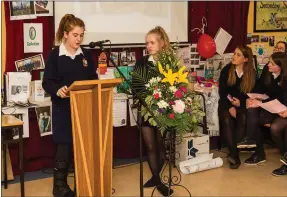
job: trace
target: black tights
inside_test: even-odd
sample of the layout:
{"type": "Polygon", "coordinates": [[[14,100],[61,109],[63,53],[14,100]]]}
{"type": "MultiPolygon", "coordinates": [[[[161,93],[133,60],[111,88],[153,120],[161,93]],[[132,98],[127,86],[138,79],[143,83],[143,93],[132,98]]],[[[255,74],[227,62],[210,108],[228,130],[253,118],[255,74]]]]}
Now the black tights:
{"type": "Polygon", "coordinates": [[[219,117],[221,129],[222,132],[228,147],[229,151],[232,156],[238,156],[238,154],[237,143],[244,137],[246,130],[246,111],[243,109],[237,109],[236,118],[233,118],[230,114],[228,109],[225,109],[220,106],[219,109],[219,117]]]}
{"type": "Polygon", "coordinates": [[[273,114],[261,108],[251,108],[247,110],[247,134],[248,138],[249,138],[256,141],[256,149],[255,153],[258,155],[262,156],[265,155],[264,150],[264,137],[260,127],[262,127],[266,124],[271,124],[276,117],[279,115],[273,114]]]}
{"type": "Polygon", "coordinates": [[[276,144],[280,150],[280,151],[282,155],[286,152],[287,152],[287,119],[285,118],[277,117],[272,123],[270,128],[272,136],[273,139],[276,144]]]}
{"type": "Polygon", "coordinates": [[[160,172],[163,165],[164,159],[163,161],[164,151],[162,137],[160,132],[154,128],[152,127],[147,126],[143,126],[142,129],[143,138],[147,148],[147,157],[149,166],[153,176],[154,180],[156,183],[160,183],[160,172]]]}
{"type": "Polygon", "coordinates": [[[57,144],[57,149],[55,158],[55,162],[59,161],[62,162],[67,162],[69,164],[72,152],[72,144],[70,143],[60,143],[62,144],[57,144]]]}

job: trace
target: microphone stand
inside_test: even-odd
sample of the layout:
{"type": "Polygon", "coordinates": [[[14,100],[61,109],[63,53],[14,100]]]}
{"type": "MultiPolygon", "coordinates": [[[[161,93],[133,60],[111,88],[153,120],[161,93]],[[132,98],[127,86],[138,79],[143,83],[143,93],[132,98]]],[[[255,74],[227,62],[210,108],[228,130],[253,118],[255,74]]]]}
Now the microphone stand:
{"type": "MultiPolygon", "coordinates": [[[[141,110],[141,106],[144,106],[147,110],[152,116],[158,125],[159,123],[159,122],[152,111],[149,108],[147,104],[143,98],[135,91],[128,80],[122,72],[115,63],[113,59],[111,58],[109,58],[109,60],[119,73],[120,75],[128,85],[130,88],[132,92],[136,97],[139,100],[140,104],[138,104],[137,120],[137,125],[139,129],[140,137],[140,197],[144,197],[143,186],[143,164],[142,145],[142,123],[141,110]]],[[[104,49],[102,44],[97,45],[100,47],[101,51],[105,53],[107,57],[107,55],[104,49]]]]}

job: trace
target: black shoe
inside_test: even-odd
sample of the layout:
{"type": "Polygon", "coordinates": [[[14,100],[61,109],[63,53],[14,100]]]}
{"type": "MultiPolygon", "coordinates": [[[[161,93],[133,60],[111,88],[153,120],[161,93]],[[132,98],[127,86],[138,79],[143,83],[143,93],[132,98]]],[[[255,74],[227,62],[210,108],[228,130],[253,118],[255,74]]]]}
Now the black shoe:
{"type": "Polygon", "coordinates": [[[54,178],[53,193],[54,197],[75,197],[75,195],[73,191],[70,188],[67,183],[68,171],[68,163],[66,162],[57,161],[55,165],[54,174],[54,178]]]}
{"type": "Polygon", "coordinates": [[[145,188],[155,187],[156,186],[160,184],[161,183],[159,179],[160,178],[154,178],[154,176],[153,176],[142,186],[145,188]]]}
{"type": "Polygon", "coordinates": [[[252,148],[256,147],[256,143],[255,141],[250,139],[247,137],[243,138],[238,144],[237,142],[237,148],[252,148]]]}
{"type": "Polygon", "coordinates": [[[230,164],[230,168],[233,169],[238,169],[241,164],[240,158],[237,156],[228,155],[228,157],[227,158],[230,164]]]}
{"type": "Polygon", "coordinates": [[[244,152],[248,153],[253,152],[254,153],[256,148],[257,147],[253,148],[243,148],[239,149],[240,152],[244,152]]]}
{"type": "Polygon", "coordinates": [[[264,156],[259,156],[255,154],[254,153],[251,157],[245,160],[245,164],[248,165],[255,165],[266,162],[266,158],[265,154],[264,156]]]}
{"type": "Polygon", "coordinates": [[[272,175],[277,176],[282,176],[287,175],[287,165],[282,165],[280,168],[276,169],[272,172],[272,175]]]}
{"type": "Polygon", "coordinates": [[[285,154],[280,158],[280,161],[286,165],[287,165],[287,152],[283,153],[285,154]]]}
{"type": "Polygon", "coordinates": [[[174,192],[171,188],[169,192],[169,190],[168,186],[164,185],[166,184],[160,183],[162,184],[157,185],[157,189],[162,195],[167,197],[168,196],[172,196],[174,192]]]}

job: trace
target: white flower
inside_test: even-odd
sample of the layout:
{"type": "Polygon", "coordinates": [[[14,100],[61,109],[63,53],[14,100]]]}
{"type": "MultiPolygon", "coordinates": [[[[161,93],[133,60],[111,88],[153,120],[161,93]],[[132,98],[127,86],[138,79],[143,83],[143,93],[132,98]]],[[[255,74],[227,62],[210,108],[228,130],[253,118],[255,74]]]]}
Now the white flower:
{"type": "Polygon", "coordinates": [[[159,82],[158,81],[157,77],[152,77],[154,78],[151,78],[149,82],[151,84],[159,82]]]}
{"type": "Polygon", "coordinates": [[[156,104],[159,106],[157,107],[162,108],[166,108],[170,105],[168,103],[162,100],[156,104]]]}
{"type": "Polygon", "coordinates": [[[174,111],[175,112],[180,114],[184,112],[185,107],[185,103],[181,100],[178,100],[174,101],[175,103],[176,104],[172,106],[174,111]]]}
{"type": "Polygon", "coordinates": [[[172,93],[173,91],[173,93],[177,91],[176,87],[174,86],[170,86],[169,89],[172,93]]]}
{"type": "Polygon", "coordinates": [[[159,82],[162,80],[161,77],[157,77],[156,79],[158,83],[159,82]]]}
{"type": "Polygon", "coordinates": [[[147,86],[145,87],[150,88],[151,87],[149,83],[144,85],[147,86]]]}

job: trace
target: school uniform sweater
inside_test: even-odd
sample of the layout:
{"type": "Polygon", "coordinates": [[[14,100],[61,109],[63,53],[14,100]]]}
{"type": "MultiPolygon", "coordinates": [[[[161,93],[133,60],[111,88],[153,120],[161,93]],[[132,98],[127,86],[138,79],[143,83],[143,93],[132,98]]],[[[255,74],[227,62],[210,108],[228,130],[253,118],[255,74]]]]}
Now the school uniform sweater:
{"type": "MultiPolygon", "coordinates": [[[[268,67],[267,64],[264,68],[260,77],[257,81],[254,89],[252,92],[256,93],[265,94],[269,96],[269,99],[264,100],[263,102],[267,102],[272,100],[277,99],[282,103],[284,103],[284,90],[281,86],[280,84],[282,76],[280,75],[275,78],[274,77],[272,73],[268,71],[268,67]],[[270,79],[270,84],[266,84],[266,80],[268,76],[270,79]]],[[[286,97],[286,101],[287,103],[287,99],[286,97]]]]}
{"type": "MultiPolygon", "coordinates": [[[[240,90],[240,86],[243,76],[239,77],[236,71],[234,71],[236,76],[236,82],[234,85],[230,86],[228,84],[229,70],[231,69],[232,65],[233,64],[227,64],[222,70],[220,74],[219,85],[219,95],[220,97],[219,102],[219,106],[222,108],[229,109],[232,107],[234,107],[227,97],[229,93],[230,97],[231,96],[236,98],[240,100],[240,108],[246,109],[246,100],[248,97],[245,93],[240,90]]],[[[257,78],[253,79],[256,80],[256,79],[257,78]]]]}

